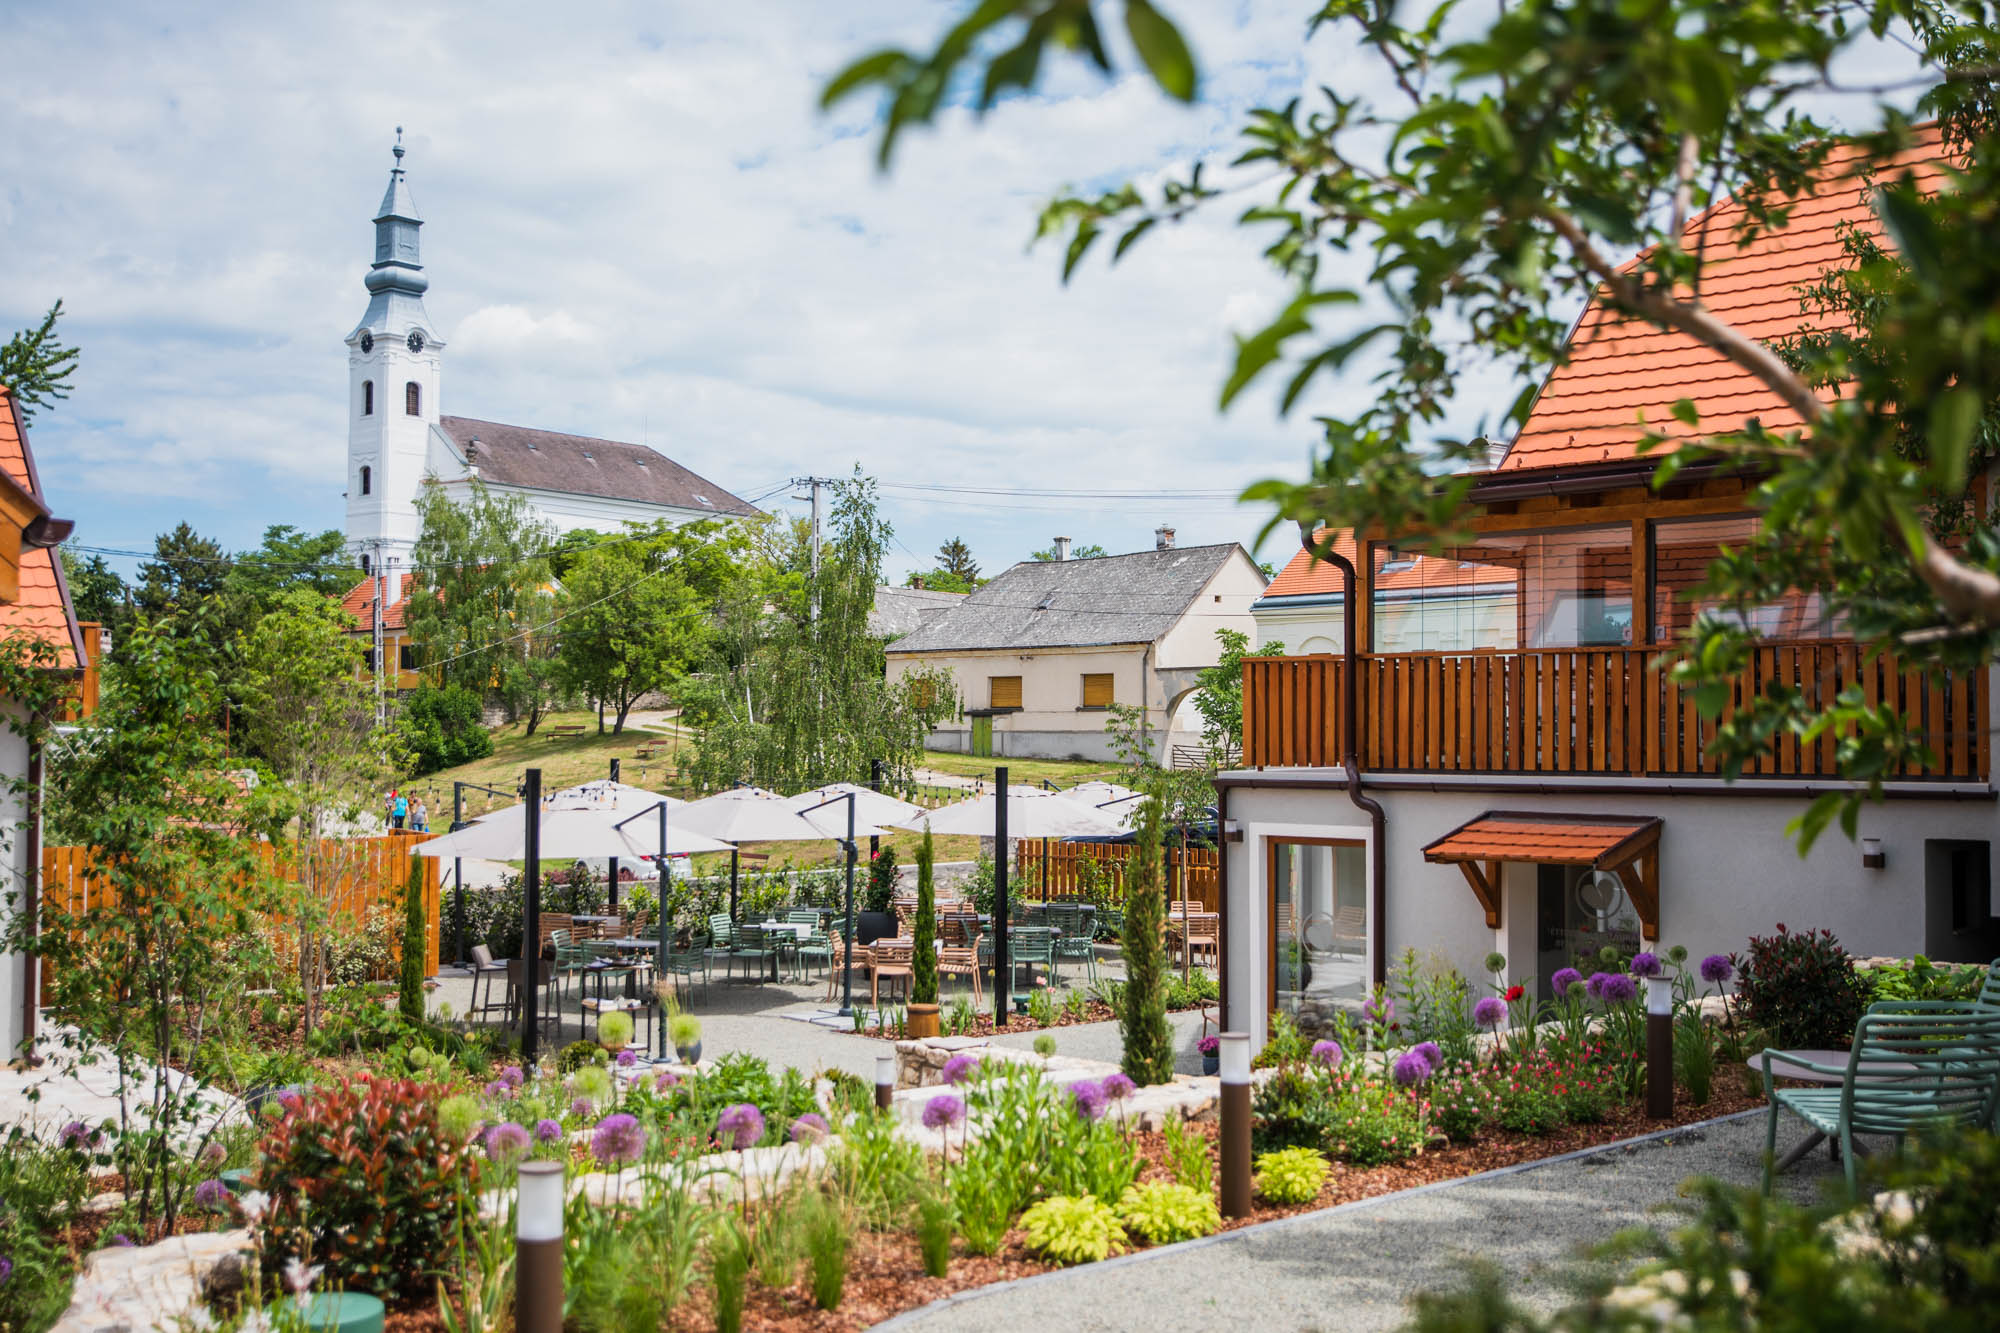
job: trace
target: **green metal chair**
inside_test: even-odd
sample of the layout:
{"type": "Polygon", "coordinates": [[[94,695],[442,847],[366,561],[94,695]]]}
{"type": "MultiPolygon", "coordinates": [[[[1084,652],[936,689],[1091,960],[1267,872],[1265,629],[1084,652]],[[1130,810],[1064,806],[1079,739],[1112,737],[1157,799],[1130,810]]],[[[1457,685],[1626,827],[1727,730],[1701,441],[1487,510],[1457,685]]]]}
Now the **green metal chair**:
{"type": "Polygon", "coordinates": [[[794,909],[786,913],[785,919],[788,923],[807,927],[806,932],[788,943],[787,948],[801,981],[807,979],[805,961],[809,956],[826,958],[830,962],[830,945],[822,923],[822,913],[817,909],[794,909]]]}
{"type": "Polygon", "coordinates": [[[762,924],[746,923],[736,927],[729,955],[732,967],[739,960],[747,964],[754,962],[758,968],[758,976],[761,980],[764,967],[782,957],[777,940],[769,935],[762,924]]]}
{"type": "Polygon", "coordinates": [[[1060,964],[1066,961],[1082,962],[1085,980],[1094,984],[1097,979],[1096,955],[1094,944],[1094,923],[1086,909],[1077,904],[1051,904],[1047,910],[1047,924],[1061,933],[1053,941],[1054,959],[1057,965],[1053,977],[1055,984],[1065,986],[1069,984],[1061,973],[1060,964]]]}
{"type": "Polygon", "coordinates": [[[649,965],[632,961],[624,950],[602,941],[586,941],[582,946],[586,956],[586,970],[583,974],[597,983],[599,999],[604,998],[606,983],[616,983],[621,991],[650,969],[649,965]]]}
{"type": "MultiPolygon", "coordinates": [[[[1045,979],[1054,971],[1054,939],[1052,930],[1044,926],[1012,926],[1009,931],[1009,964],[995,966],[997,991],[1003,984],[1011,995],[1014,970],[1024,966],[1029,967],[1029,979],[1032,986],[1034,965],[1043,966],[1045,979]]],[[[980,940],[979,955],[982,963],[992,965],[994,935],[990,933],[980,940]]]]}
{"type": "Polygon", "coordinates": [[[1902,1141],[1909,1133],[1934,1126],[1990,1127],[2000,1100],[2000,1009],[1949,1002],[1912,1002],[1874,1008],[1859,1021],[1845,1067],[1819,1065],[1767,1048],[1761,1060],[1769,1100],[1764,1191],[1771,1192],[1779,1110],[1791,1111],[1818,1133],[1838,1140],[1850,1196],[1856,1191],[1855,1135],[1887,1135],[1902,1141]],[[1776,1088],[1774,1081],[1788,1065],[1843,1079],[1836,1087],[1776,1088]]]}
{"type": "Polygon", "coordinates": [[[704,953],[706,966],[711,967],[716,960],[724,961],[726,971],[734,941],[734,924],[728,913],[715,913],[708,917],[708,938],[704,953]]]}
{"type": "Polygon", "coordinates": [[[692,998],[695,979],[699,975],[705,993],[708,975],[705,943],[695,939],[688,948],[676,948],[670,934],[667,939],[662,963],[661,980],[672,984],[677,981],[682,995],[692,998]]]}

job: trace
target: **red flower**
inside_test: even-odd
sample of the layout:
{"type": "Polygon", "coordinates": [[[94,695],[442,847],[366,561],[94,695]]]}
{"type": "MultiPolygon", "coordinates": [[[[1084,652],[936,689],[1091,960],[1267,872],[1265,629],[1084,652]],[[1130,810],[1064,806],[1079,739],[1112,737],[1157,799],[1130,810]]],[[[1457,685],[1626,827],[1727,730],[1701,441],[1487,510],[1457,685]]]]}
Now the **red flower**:
{"type": "Polygon", "coordinates": [[[1517,984],[1508,988],[1504,995],[1505,1002],[1512,1003],[1520,1000],[1524,994],[1524,986],[1517,984]]]}

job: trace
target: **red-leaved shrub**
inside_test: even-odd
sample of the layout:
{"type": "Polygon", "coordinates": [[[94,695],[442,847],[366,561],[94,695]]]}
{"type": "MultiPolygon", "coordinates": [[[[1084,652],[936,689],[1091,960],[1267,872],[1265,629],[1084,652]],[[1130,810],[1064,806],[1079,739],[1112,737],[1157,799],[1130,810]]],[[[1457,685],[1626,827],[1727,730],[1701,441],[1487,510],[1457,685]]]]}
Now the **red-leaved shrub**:
{"type": "Polygon", "coordinates": [[[1744,953],[1736,957],[1738,994],[1749,1021],[1764,1029],[1772,1045],[1786,1049],[1845,1049],[1867,1004],[1867,989],[1848,954],[1831,932],[1823,929],[1791,934],[1781,922],[1774,936],[1751,938],[1744,953]]]}

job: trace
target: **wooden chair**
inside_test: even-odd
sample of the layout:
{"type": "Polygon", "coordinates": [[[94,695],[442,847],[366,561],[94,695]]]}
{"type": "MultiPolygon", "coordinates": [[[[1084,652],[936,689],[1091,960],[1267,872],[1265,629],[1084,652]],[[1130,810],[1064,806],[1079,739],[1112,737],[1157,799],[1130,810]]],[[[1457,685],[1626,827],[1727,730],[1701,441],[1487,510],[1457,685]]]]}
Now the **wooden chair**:
{"type": "Polygon", "coordinates": [[[1196,966],[1207,965],[1219,966],[1219,942],[1220,920],[1219,913],[1192,913],[1187,917],[1182,937],[1182,948],[1185,961],[1196,966]],[[1208,964],[1201,963],[1204,957],[1208,959],[1208,964]]]}
{"type": "Polygon", "coordinates": [[[913,926],[918,899],[913,895],[895,897],[892,901],[892,908],[896,917],[898,937],[907,938],[913,936],[913,926]]]}
{"type": "Polygon", "coordinates": [[[959,914],[946,919],[946,929],[941,933],[946,943],[938,950],[936,970],[939,976],[956,975],[969,977],[975,1007],[983,1007],[979,945],[980,932],[976,915],[959,914]]]}
{"type": "Polygon", "coordinates": [[[1781,1051],[1766,1049],[1760,1058],[1769,1100],[1763,1190],[1771,1192],[1779,1111],[1790,1111],[1817,1132],[1839,1141],[1849,1195],[1856,1191],[1856,1134],[1891,1135],[1900,1142],[1911,1132],[1934,1126],[1991,1127],[2000,1098],[2000,1009],[1948,1002],[1912,1002],[1874,1008],[1859,1021],[1845,1067],[1819,1065],[1781,1051]],[[1789,1066],[1842,1077],[1838,1087],[1777,1088],[1774,1081],[1789,1066]]]}
{"type": "Polygon", "coordinates": [[[508,1011],[508,1000],[504,995],[498,1002],[494,998],[494,983],[497,979],[503,982],[507,972],[507,962],[512,960],[495,961],[490,950],[483,942],[471,948],[472,994],[468,1017],[482,1016],[489,1013],[504,1013],[508,1011]],[[481,979],[485,980],[485,1002],[481,1001],[481,979]]]}
{"type": "Polygon", "coordinates": [[[870,996],[872,1008],[879,1008],[879,990],[883,977],[903,979],[906,999],[914,975],[912,943],[907,940],[890,941],[878,941],[872,946],[870,962],[870,996]]]}
{"type": "MultiPolygon", "coordinates": [[[[831,1001],[836,995],[838,979],[845,975],[847,964],[845,932],[841,927],[842,923],[837,922],[828,937],[828,965],[826,999],[831,1001]]],[[[872,949],[868,946],[856,944],[853,958],[857,965],[865,968],[872,967],[872,949]]]]}

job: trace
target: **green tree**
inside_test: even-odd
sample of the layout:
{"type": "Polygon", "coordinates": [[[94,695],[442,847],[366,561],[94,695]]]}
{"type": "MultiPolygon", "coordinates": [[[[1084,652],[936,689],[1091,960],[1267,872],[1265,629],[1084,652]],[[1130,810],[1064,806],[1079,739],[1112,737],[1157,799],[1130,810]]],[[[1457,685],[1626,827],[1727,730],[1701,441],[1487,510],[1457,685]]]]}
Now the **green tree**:
{"type": "Polygon", "coordinates": [[[480,697],[464,686],[455,684],[439,687],[424,681],[403,703],[398,722],[398,733],[414,776],[420,776],[491,755],[493,740],[483,721],[480,697]]]}
{"type": "Polygon", "coordinates": [[[1216,666],[1199,671],[1193,702],[1202,719],[1202,732],[1210,769],[1232,765],[1242,746],[1243,696],[1243,659],[1250,656],[1283,656],[1285,647],[1280,643],[1266,644],[1250,652],[1248,634],[1225,628],[1215,632],[1222,649],[1216,666]]]}
{"type": "Polygon", "coordinates": [[[80,359],[80,350],[63,346],[55,328],[63,310],[63,303],[58,299],[35,329],[16,332],[0,349],[0,385],[6,386],[16,403],[23,425],[31,423],[37,410],[69,396],[69,383],[80,359]]]}
{"type": "Polygon", "coordinates": [[[570,564],[559,603],[559,652],[565,684],[613,710],[613,732],[621,732],[632,704],[643,694],[671,689],[710,659],[716,628],[715,613],[739,575],[745,540],[731,525],[703,522],[677,528],[661,523],[642,536],[638,531],[576,554],[570,564]]]}
{"type": "Polygon", "coordinates": [[[132,592],[123,579],[108,563],[102,555],[93,554],[86,558],[64,547],[59,549],[72,604],[79,621],[102,623],[112,635],[114,644],[132,615],[132,592]]]}
{"type": "Polygon", "coordinates": [[[961,538],[955,536],[940,546],[938,554],[939,568],[969,588],[978,586],[980,579],[980,567],[974,558],[969,547],[961,538]]]}
{"type": "Polygon", "coordinates": [[[39,955],[49,982],[48,1030],[68,1045],[67,1064],[110,1066],[118,1093],[118,1122],[110,1151],[143,1232],[170,1232],[198,1175],[185,1171],[183,1154],[206,1143],[216,1108],[198,1080],[156,1077],[156,1067],[197,1068],[214,1056],[217,1039],[209,1023],[218,1006],[239,1003],[239,992],[227,985],[230,945],[249,929],[272,893],[253,835],[274,827],[263,787],[242,790],[228,777],[222,736],[211,720],[221,707],[220,685],[197,634],[172,635],[142,623],[109,663],[102,705],[48,767],[51,808],[61,814],[54,835],[90,848],[97,892],[89,904],[44,898],[39,929],[17,913],[7,925],[7,948],[39,955]]]}
{"type": "Polygon", "coordinates": [[[978,581],[969,581],[946,569],[937,568],[924,573],[912,573],[906,580],[906,586],[913,587],[922,586],[931,590],[959,593],[969,593],[981,585],[978,581]]]}
{"type": "Polygon", "coordinates": [[[1120,1027],[1123,1044],[1121,1067],[1128,1077],[1141,1086],[1170,1082],[1173,1075],[1174,1056],[1171,1030],[1166,1017],[1166,970],[1162,937],[1165,922],[1162,831],[1166,811],[1157,790],[1149,787],[1137,813],[1135,845],[1127,865],[1125,913],[1120,942],[1128,976],[1121,1002],[1120,1027]]]}
{"type": "Polygon", "coordinates": [[[917,878],[917,899],[913,929],[912,970],[910,997],[912,1004],[936,1004],[938,995],[935,912],[936,904],[933,874],[935,852],[929,826],[924,829],[916,854],[917,878]]]}
{"type": "Polygon", "coordinates": [[[241,605],[230,596],[231,559],[217,541],[200,536],[184,521],[156,538],[154,557],[140,565],[131,604],[137,617],[155,625],[161,633],[189,642],[205,655],[206,664],[224,684],[223,702],[227,704],[231,677],[229,660],[237,634],[246,622],[241,605]]]}
{"type": "MultiPolygon", "coordinates": [[[[1987,664],[2000,646],[2000,545],[1985,525],[1957,544],[1939,526],[1957,507],[2000,400],[2000,325],[1990,318],[2000,273],[1989,204],[2000,192],[1993,70],[2000,42],[1991,6],[1973,0],[1669,0],[1638,7],[1599,0],[1524,0],[1486,9],[1397,6],[1385,0],[1327,0],[1302,6],[1305,33],[1353,46],[1315,94],[1249,112],[1236,164],[1269,173],[1247,209],[1234,189],[1227,200],[1291,290],[1267,325],[1237,340],[1221,403],[1282,369],[1281,407],[1370,360],[1371,387],[1322,417],[1310,476],[1260,482],[1245,497],[1271,504],[1272,524],[1424,532],[1437,548],[1454,542],[1486,440],[1444,424],[1468,372],[1487,382],[1496,364],[1525,386],[1495,424],[1523,421],[1547,368],[1561,360],[1575,309],[1594,296],[1624,316],[1710,346],[1773,393],[1802,424],[1774,431],[1757,420],[1699,420],[1690,402],[1675,409],[1699,443],[1659,454],[1656,482],[1695,461],[1722,459],[1759,477],[1764,538],[1711,571],[1714,591],[1749,597],[1761,586],[1815,590],[1870,648],[1938,669],[1987,664]],[[1701,298],[1703,255],[1779,238],[1803,195],[1819,186],[1869,200],[1896,253],[1855,268],[1873,334],[1772,344],[1717,315],[1701,298]],[[1940,120],[1952,164],[1949,187],[1925,193],[1901,159],[1917,145],[1910,104],[1940,120]],[[1887,59],[1886,32],[1915,72],[1877,85],[1856,85],[1833,72],[1887,59]],[[1688,225],[1725,194],[1743,206],[1726,231],[1688,225]],[[1844,136],[1817,114],[1835,92],[1862,133],[1844,136]]],[[[971,7],[928,55],[890,49],[861,58],[827,85],[828,104],[870,86],[884,91],[880,160],[886,164],[903,129],[931,122],[968,78],[978,83],[977,109],[1033,88],[1065,50],[1115,73],[1096,15],[1121,11],[1141,62],[1167,93],[1188,100],[1198,86],[1194,60],[1166,20],[1145,0],[1000,0],[971,7]]],[[[1860,785],[1824,798],[1799,825],[1806,839],[1837,814],[1851,832],[1859,801],[1923,742],[1893,707],[1844,698],[1822,713],[1782,689],[1759,707],[1735,710],[1723,733],[1746,751],[1781,727],[1811,736],[1842,727],[1841,768],[1860,785]]],[[[1223,199],[1196,165],[1153,186],[1058,197],[1043,212],[1038,233],[1061,242],[1064,278],[1107,236],[1114,262],[1151,231],[1223,199]]],[[[1724,682],[1748,651],[1746,636],[1712,620],[1692,631],[1681,670],[1711,718],[1730,705],[1724,682]]]]}
{"type": "Polygon", "coordinates": [[[402,1017],[412,1023],[422,1023],[426,1017],[424,987],[428,932],[424,898],[424,860],[412,856],[404,896],[404,927],[400,947],[398,1008],[402,1017]]]}
{"type": "Polygon", "coordinates": [[[908,783],[928,730],[949,710],[953,697],[947,673],[919,673],[888,683],[882,643],[869,633],[867,625],[891,528],[879,514],[873,481],[857,473],[833,487],[830,534],[816,572],[797,577],[797,543],[778,548],[770,568],[754,582],[779,600],[734,647],[744,655],[730,668],[709,672],[688,690],[683,712],[697,732],[689,773],[703,787],[716,788],[746,781],[780,790],[798,790],[824,781],[869,781],[872,760],[884,760],[892,782],[908,783]]]}
{"type": "Polygon", "coordinates": [[[309,535],[288,524],[268,525],[258,548],[235,555],[224,580],[229,597],[258,614],[276,604],[282,594],[294,588],[304,588],[326,597],[339,597],[357,584],[363,576],[357,564],[348,557],[344,534],[335,528],[309,535]]]}
{"type": "MultiPolygon", "coordinates": [[[[1101,544],[1091,543],[1071,549],[1070,558],[1074,560],[1096,559],[1107,557],[1109,553],[1101,544]]],[[[1031,552],[1031,559],[1038,562],[1054,562],[1056,558],[1054,545],[1031,552]]]]}
{"type": "Polygon", "coordinates": [[[305,1029],[310,1035],[317,1018],[318,997],[326,979],[324,939],[329,907],[327,886],[336,882],[354,853],[348,843],[332,836],[337,826],[355,823],[373,803],[373,794],[392,772],[396,754],[392,732],[377,726],[372,682],[355,669],[361,660],[346,615],[335,601],[304,586],[286,591],[243,637],[240,648],[243,732],[251,752],[261,757],[279,781],[273,798],[288,816],[295,890],[290,908],[296,926],[305,1029]]]}
{"type": "Polygon", "coordinates": [[[425,486],[417,500],[421,532],[412,552],[412,577],[407,622],[425,675],[435,684],[463,686],[479,697],[495,694],[515,717],[530,712],[530,735],[539,718],[550,673],[529,671],[529,645],[553,620],[552,574],[545,553],[554,538],[550,526],[534,518],[523,496],[495,494],[475,480],[464,504],[455,503],[442,487],[425,486]]]}

